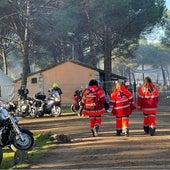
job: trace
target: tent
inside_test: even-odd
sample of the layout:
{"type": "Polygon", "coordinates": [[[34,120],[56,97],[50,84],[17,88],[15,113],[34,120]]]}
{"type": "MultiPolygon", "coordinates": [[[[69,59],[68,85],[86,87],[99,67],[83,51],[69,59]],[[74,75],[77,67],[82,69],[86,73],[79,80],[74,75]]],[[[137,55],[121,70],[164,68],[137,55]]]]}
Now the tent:
{"type": "Polygon", "coordinates": [[[11,101],[14,97],[14,83],[12,78],[11,78],[5,74],[4,74],[2,70],[0,68],[0,98],[5,101],[8,102],[6,101],[11,101]]]}
{"type": "Polygon", "coordinates": [[[162,72],[161,68],[152,68],[148,69],[141,69],[143,70],[139,69],[132,69],[130,70],[130,74],[132,75],[134,82],[138,83],[136,84],[140,83],[138,82],[139,80],[142,84],[145,76],[149,76],[152,77],[152,82],[153,80],[156,84],[158,81],[158,77],[159,79],[161,78],[161,74],[162,72]]]}

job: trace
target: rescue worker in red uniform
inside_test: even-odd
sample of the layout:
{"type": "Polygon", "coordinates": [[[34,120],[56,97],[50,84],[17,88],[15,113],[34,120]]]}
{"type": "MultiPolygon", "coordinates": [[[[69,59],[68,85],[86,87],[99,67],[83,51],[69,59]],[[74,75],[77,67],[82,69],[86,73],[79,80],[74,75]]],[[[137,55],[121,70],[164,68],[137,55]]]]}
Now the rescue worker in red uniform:
{"type": "Polygon", "coordinates": [[[138,106],[137,106],[139,111],[142,111],[144,116],[143,121],[143,125],[144,131],[146,134],[150,134],[152,137],[155,133],[156,127],[156,115],[158,106],[159,98],[159,91],[157,87],[155,86],[150,77],[145,77],[143,84],[138,90],[138,106]]]}
{"type": "Polygon", "coordinates": [[[136,107],[135,104],[133,100],[133,96],[131,92],[122,84],[121,80],[117,80],[119,81],[116,81],[111,94],[110,97],[110,107],[112,115],[116,117],[116,135],[119,136],[122,134],[126,136],[129,136],[129,115],[131,115],[132,111],[137,108],[136,107]]]}
{"type": "Polygon", "coordinates": [[[84,116],[88,116],[89,118],[90,123],[90,127],[93,137],[98,136],[99,129],[101,125],[102,121],[101,115],[105,113],[106,113],[106,111],[104,105],[104,104],[106,100],[105,94],[103,90],[98,84],[97,80],[93,79],[91,80],[90,81],[88,87],[84,90],[82,98],[82,102],[83,106],[82,115],[84,116]],[[91,91],[92,93],[93,91],[93,95],[95,93],[97,97],[92,97],[96,99],[96,103],[92,104],[88,104],[88,99],[91,91]]]}

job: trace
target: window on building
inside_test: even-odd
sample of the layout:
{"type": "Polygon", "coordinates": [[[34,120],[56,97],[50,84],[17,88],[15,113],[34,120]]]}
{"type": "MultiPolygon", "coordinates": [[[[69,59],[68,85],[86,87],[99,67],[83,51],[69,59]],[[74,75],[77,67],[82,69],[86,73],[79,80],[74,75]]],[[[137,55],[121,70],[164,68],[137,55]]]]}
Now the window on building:
{"type": "Polygon", "coordinates": [[[37,82],[37,78],[32,78],[31,81],[32,84],[36,84],[37,82]]]}

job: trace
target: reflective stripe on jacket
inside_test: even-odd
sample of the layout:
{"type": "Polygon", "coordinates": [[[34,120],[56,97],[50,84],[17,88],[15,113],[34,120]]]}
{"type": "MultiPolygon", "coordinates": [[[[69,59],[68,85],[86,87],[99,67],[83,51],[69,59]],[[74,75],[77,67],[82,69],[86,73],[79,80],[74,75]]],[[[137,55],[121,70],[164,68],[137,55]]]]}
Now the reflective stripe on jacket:
{"type": "Polygon", "coordinates": [[[148,114],[156,114],[157,112],[159,97],[159,92],[158,88],[154,86],[152,93],[151,91],[150,93],[147,87],[143,87],[139,88],[138,95],[138,107],[143,113],[148,114]]]}
{"type": "Polygon", "coordinates": [[[132,101],[133,103],[133,97],[131,93],[132,92],[128,92],[130,91],[124,89],[123,91],[117,91],[117,90],[113,92],[112,93],[110,97],[110,107],[112,110],[112,114],[118,117],[127,116],[131,114],[132,112],[131,107],[130,105],[132,101]]]}
{"type": "Polygon", "coordinates": [[[106,111],[104,107],[104,104],[106,100],[105,94],[102,88],[98,86],[95,85],[91,86],[90,86],[84,91],[82,99],[82,103],[85,103],[86,95],[89,88],[92,89],[94,89],[95,92],[97,90],[97,95],[98,93],[99,98],[99,102],[97,110],[88,110],[84,107],[82,111],[82,114],[85,116],[98,116],[102,114],[106,113],[106,111]],[[97,89],[99,89],[98,91],[97,89]]]}

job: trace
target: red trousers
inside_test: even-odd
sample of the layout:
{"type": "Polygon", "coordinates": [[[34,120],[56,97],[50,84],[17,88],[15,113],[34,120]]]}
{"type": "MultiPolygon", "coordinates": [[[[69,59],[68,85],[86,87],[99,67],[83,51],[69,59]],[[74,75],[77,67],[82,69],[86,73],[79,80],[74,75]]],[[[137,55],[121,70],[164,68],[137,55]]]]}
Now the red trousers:
{"type": "Polygon", "coordinates": [[[102,121],[101,116],[102,115],[98,116],[89,116],[90,124],[90,128],[94,128],[96,125],[100,126],[102,121]]]}
{"type": "Polygon", "coordinates": [[[116,117],[116,130],[124,130],[129,129],[129,117],[127,116],[123,117],[116,117]]]}
{"type": "Polygon", "coordinates": [[[154,114],[144,114],[143,125],[146,127],[150,127],[155,128],[156,126],[156,115],[154,114]]]}

